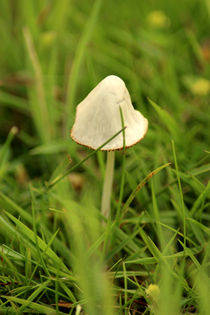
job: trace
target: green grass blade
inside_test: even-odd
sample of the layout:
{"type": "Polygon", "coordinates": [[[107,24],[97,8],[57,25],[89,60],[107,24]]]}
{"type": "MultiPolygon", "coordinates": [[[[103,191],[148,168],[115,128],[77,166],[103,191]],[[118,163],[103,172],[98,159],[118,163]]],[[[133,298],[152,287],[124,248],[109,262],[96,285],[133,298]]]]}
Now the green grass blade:
{"type": "MultiPolygon", "coordinates": [[[[60,259],[51,248],[48,248],[48,246],[41,238],[37,236],[37,242],[40,249],[41,250],[44,252],[46,249],[46,255],[50,257],[48,258],[51,258],[53,262],[60,266],[64,267],[64,271],[66,268],[62,261],[60,259]]],[[[33,231],[31,230],[19,220],[9,213],[5,211],[5,212],[10,219],[17,225],[20,232],[22,233],[35,244],[36,242],[36,237],[33,231]]]]}
{"type": "Polygon", "coordinates": [[[167,163],[163,165],[149,173],[137,186],[130,195],[126,202],[125,203],[122,210],[122,217],[124,216],[128,209],[131,203],[134,199],[139,190],[141,190],[146,183],[155,175],[158,173],[163,169],[169,166],[172,163],[167,163]]]}
{"type": "Polygon", "coordinates": [[[72,117],[73,111],[75,104],[75,97],[78,84],[79,80],[79,74],[83,60],[85,56],[85,52],[87,47],[87,45],[90,40],[95,27],[102,3],[102,0],[95,0],[93,6],[92,5],[92,10],[88,20],[86,24],[81,38],[77,46],[74,59],[69,78],[68,77],[67,92],[66,100],[67,108],[66,114],[67,120],[67,129],[70,129],[70,127],[72,123],[72,117]]]}
{"type": "MultiPolygon", "coordinates": [[[[28,305],[30,303],[30,309],[43,314],[50,315],[56,315],[56,311],[52,308],[46,305],[39,304],[34,302],[30,302],[28,303],[28,300],[19,298],[12,296],[1,296],[4,298],[8,300],[9,301],[20,304],[27,307],[28,305]]],[[[60,312],[58,313],[60,314],[64,314],[66,313],[60,312]]]]}

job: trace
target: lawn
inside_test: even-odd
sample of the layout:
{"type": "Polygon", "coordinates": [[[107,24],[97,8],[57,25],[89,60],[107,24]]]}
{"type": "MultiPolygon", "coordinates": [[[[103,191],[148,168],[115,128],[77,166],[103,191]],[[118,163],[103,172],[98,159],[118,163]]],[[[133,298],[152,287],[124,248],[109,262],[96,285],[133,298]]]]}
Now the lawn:
{"type": "MultiPolygon", "coordinates": [[[[135,315],[142,314],[149,315],[210,314],[209,306],[210,286],[210,226],[210,147],[210,0],[167,1],[113,0],[0,0],[0,7],[0,253],[0,314],[68,314],[109,315],[120,314],[135,315]],[[76,107],[101,80],[112,73],[124,80],[130,94],[134,108],[147,118],[149,124],[148,131],[142,141],[131,147],[116,151],[114,177],[111,193],[111,212],[107,219],[102,215],[101,206],[104,179],[106,174],[106,152],[87,148],[73,141],[69,135],[75,119],[76,107]]],[[[126,132],[121,111],[123,139],[126,132]]]]}

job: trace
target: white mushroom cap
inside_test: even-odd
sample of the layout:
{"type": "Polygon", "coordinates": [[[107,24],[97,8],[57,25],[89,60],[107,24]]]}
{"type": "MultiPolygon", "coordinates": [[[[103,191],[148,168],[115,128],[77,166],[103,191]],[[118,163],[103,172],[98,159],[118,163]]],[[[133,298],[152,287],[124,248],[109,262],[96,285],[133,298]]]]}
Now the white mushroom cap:
{"type": "MultiPolygon", "coordinates": [[[[125,143],[127,148],[134,145],[144,137],[148,128],[148,121],[140,112],[134,109],[131,100],[129,93],[122,79],[114,75],[110,75],[101,81],[87,96],[77,107],[75,122],[71,131],[71,138],[78,143],[93,149],[96,149],[104,143],[110,138],[122,129],[122,125],[119,106],[121,107],[124,119],[125,131],[125,143]]],[[[118,150],[123,148],[123,133],[121,133],[101,149],[103,150],[118,150]]]]}

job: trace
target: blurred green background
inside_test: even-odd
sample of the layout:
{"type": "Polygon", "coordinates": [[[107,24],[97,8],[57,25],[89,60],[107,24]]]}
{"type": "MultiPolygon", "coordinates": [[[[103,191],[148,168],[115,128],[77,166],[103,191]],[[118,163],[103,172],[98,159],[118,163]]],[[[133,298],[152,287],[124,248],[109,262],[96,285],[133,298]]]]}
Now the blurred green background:
{"type": "MultiPolygon", "coordinates": [[[[204,143],[208,138],[206,114],[209,90],[209,81],[197,82],[198,78],[209,79],[209,1],[185,1],[180,5],[173,1],[95,1],[6,1],[2,0],[1,5],[1,44],[0,48],[1,88],[0,100],[1,104],[1,141],[3,141],[12,125],[16,125],[20,130],[19,137],[23,136],[15,149],[21,153],[31,147],[61,139],[66,141],[74,119],[75,107],[99,81],[107,75],[116,74],[125,80],[136,108],[141,110],[151,120],[150,125],[153,129],[157,121],[152,107],[148,105],[147,96],[159,104],[171,114],[181,132],[187,131],[188,142],[185,146],[189,147],[189,137],[202,138],[204,143]]],[[[195,141],[193,154],[198,154],[195,141]]]]}

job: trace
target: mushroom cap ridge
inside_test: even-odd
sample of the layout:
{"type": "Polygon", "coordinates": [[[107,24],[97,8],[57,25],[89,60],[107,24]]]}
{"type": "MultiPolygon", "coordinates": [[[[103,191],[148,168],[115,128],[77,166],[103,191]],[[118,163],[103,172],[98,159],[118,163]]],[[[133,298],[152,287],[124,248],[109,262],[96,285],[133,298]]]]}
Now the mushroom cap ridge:
{"type": "MultiPolygon", "coordinates": [[[[96,149],[104,143],[115,134],[122,129],[122,126],[119,107],[121,107],[124,119],[125,131],[125,141],[126,147],[131,147],[140,141],[146,134],[148,127],[148,121],[141,113],[133,108],[129,93],[122,79],[114,75],[110,75],[101,81],[87,96],[77,107],[76,112],[76,119],[71,131],[71,136],[74,141],[78,143],[93,149],[96,149]]],[[[123,133],[121,133],[112,140],[101,149],[102,151],[121,150],[123,147],[123,133]]]]}

